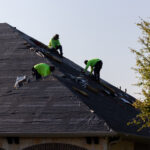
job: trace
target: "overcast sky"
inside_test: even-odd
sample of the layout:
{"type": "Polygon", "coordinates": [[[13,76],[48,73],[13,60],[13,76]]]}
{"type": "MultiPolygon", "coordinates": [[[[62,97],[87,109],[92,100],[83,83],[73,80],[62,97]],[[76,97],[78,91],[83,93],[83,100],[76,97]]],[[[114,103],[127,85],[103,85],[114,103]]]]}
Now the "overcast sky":
{"type": "Polygon", "coordinates": [[[130,48],[140,48],[140,44],[138,42],[138,38],[143,35],[136,25],[140,21],[140,17],[147,20],[149,19],[150,9],[150,0],[0,0],[0,22],[2,23],[6,22],[11,25],[42,42],[47,44],[52,36],[57,33],[60,35],[60,41],[63,46],[64,56],[70,59],[83,67],[85,67],[83,63],[85,59],[99,58],[103,60],[104,65],[101,72],[101,77],[105,80],[118,87],[121,86],[123,90],[127,88],[129,94],[138,97],[135,93],[139,91],[138,88],[133,86],[132,84],[136,83],[135,74],[131,67],[135,67],[135,56],[130,52],[130,48]]]}

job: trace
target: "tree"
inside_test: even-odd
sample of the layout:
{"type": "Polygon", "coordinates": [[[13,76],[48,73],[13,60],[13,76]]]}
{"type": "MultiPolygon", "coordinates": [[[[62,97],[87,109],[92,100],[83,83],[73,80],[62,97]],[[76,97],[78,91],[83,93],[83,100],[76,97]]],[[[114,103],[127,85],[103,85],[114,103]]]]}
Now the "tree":
{"type": "MultiPolygon", "coordinates": [[[[141,22],[136,25],[142,30],[143,37],[139,38],[139,42],[142,44],[142,48],[138,50],[132,49],[131,50],[136,56],[136,68],[133,68],[138,75],[138,82],[136,85],[140,87],[141,87],[142,101],[138,100],[133,104],[134,107],[140,110],[140,112],[141,113],[137,114],[136,118],[133,119],[132,124],[137,124],[141,126],[139,130],[140,130],[146,127],[150,127],[150,22],[146,21],[145,21],[141,19],[141,22]]],[[[131,122],[130,123],[131,125],[131,122]]]]}

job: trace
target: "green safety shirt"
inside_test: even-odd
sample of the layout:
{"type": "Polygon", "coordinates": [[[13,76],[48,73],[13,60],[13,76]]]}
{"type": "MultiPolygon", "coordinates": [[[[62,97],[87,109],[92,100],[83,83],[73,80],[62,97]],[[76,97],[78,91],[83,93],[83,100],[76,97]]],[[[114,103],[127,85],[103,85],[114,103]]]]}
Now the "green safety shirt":
{"type": "Polygon", "coordinates": [[[47,47],[52,48],[56,48],[56,46],[60,46],[61,45],[59,40],[56,40],[52,38],[49,43],[49,46],[47,47]]]}
{"type": "Polygon", "coordinates": [[[43,77],[47,76],[51,74],[50,67],[48,64],[43,63],[39,63],[39,64],[34,65],[34,67],[41,76],[43,77]]]}
{"type": "Polygon", "coordinates": [[[100,62],[100,59],[92,59],[88,61],[84,71],[88,71],[86,70],[90,67],[89,66],[91,67],[91,73],[90,71],[91,75],[93,71],[93,68],[96,64],[99,60],[100,62]]]}

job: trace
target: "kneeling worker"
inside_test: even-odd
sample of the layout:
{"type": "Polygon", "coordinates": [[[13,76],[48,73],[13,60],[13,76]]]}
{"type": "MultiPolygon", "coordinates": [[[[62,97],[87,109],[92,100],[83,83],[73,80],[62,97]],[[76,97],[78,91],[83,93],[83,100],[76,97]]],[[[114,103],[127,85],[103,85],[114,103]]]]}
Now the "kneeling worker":
{"type": "Polygon", "coordinates": [[[100,71],[102,67],[103,63],[100,59],[93,59],[89,60],[85,60],[84,62],[86,65],[86,66],[84,70],[85,73],[90,65],[91,69],[90,75],[91,74],[92,75],[93,70],[94,72],[94,77],[96,81],[100,81],[100,71]]]}
{"type": "Polygon", "coordinates": [[[62,47],[59,40],[59,35],[57,34],[55,35],[54,36],[50,41],[48,47],[52,50],[57,50],[55,51],[59,50],[61,52],[59,53],[61,57],[63,56],[62,47]]]}
{"type": "Polygon", "coordinates": [[[43,77],[45,77],[51,74],[51,71],[52,73],[55,69],[55,67],[54,66],[50,66],[47,64],[43,63],[39,63],[39,64],[34,65],[32,69],[32,75],[35,76],[36,76],[36,80],[41,79],[43,77]]]}

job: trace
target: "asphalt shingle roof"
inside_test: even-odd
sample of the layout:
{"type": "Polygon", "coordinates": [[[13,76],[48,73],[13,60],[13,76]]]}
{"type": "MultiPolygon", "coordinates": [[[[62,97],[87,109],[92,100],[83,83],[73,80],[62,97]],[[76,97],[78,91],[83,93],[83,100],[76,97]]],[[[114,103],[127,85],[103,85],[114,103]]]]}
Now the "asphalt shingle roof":
{"type": "MultiPolygon", "coordinates": [[[[35,51],[31,51],[30,47],[47,50],[46,46],[9,25],[4,23],[0,25],[0,77],[0,135],[3,134],[3,135],[11,133],[20,134],[35,134],[46,133],[44,134],[57,133],[105,133],[109,134],[116,133],[139,135],[150,137],[149,129],[143,130],[141,132],[137,132],[137,127],[133,126],[127,126],[127,122],[131,120],[138,112],[133,108],[131,104],[135,99],[131,96],[125,93],[103,80],[101,85],[92,80],[87,77],[85,77],[88,81],[89,86],[96,88],[99,93],[95,93],[88,89],[83,88],[73,80],[68,77],[67,75],[79,76],[81,67],[66,58],[60,59],[62,63],[57,62],[52,59],[48,58],[39,57],[35,51]],[[46,78],[44,80],[36,81],[32,78],[31,82],[17,89],[13,87],[17,76],[26,75],[31,77],[31,69],[33,65],[42,62],[55,65],[56,69],[53,75],[46,78]],[[74,90],[76,88],[88,93],[87,97],[74,90]]],[[[55,55],[52,51],[51,55],[55,55]]]]}

